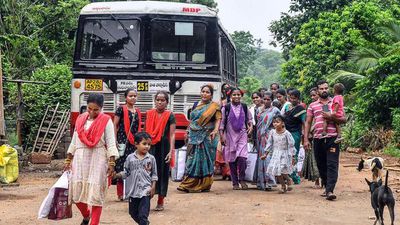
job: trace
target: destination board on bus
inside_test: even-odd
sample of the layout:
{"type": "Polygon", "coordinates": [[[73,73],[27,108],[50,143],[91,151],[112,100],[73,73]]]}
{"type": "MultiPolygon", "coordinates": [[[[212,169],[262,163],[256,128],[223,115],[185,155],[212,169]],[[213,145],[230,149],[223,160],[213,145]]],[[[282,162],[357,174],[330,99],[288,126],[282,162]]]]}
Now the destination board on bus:
{"type": "Polygon", "coordinates": [[[167,80],[139,80],[141,81],[133,80],[117,80],[117,90],[120,91],[124,91],[129,88],[133,88],[137,90],[139,92],[150,92],[165,91],[169,91],[169,81],[167,80]]]}

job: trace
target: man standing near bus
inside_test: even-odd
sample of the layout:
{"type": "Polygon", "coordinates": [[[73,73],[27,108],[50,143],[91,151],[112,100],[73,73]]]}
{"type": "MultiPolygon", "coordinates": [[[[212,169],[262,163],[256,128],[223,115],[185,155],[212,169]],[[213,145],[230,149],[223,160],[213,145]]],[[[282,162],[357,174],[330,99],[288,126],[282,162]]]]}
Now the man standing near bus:
{"type": "Polygon", "coordinates": [[[345,119],[337,119],[333,117],[329,111],[332,105],[332,100],[329,96],[329,84],[325,81],[320,81],[317,83],[318,87],[319,99],[311,104],[307,110],[307,116],[304,135],[304,145],[306,150],[310,150],[310,143],[308,137],[312,121],[315,119],[314,137],[314,152],[322,182],[322,186],[325,187],[325,192],[320,196],[326,197],[327,200],[336,200],[336,195],[334,194],[334,190],[338,177],[339,155],[339,145],[334,142],[337,136],[337,132],[335,122],[340,124],[345,123],[345,119]],[[328,121],[327,130],[327,136],[322,136],[324,119],[328,121]]]}

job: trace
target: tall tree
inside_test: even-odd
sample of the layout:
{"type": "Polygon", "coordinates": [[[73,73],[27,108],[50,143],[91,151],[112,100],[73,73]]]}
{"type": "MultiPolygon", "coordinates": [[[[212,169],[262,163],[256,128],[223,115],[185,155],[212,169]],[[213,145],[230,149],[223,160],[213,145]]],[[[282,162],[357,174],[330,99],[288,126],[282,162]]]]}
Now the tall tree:
{"type": "Polygon", "coordinates": [[[247,72],[247,75],[253,76],[260,80],[263,87],[269,87],[270,84],[276,82],[281,83],[281,65],[283,64],[284,60],[281,53],[273,50],[263,49],[260,49],[257,54],[253,64],[249,65],[247,72]]]}
{"type": "Polygon", "coordinates": [[[251,103],[251,93],[252,93],[258,90],[261,86],[261,81],[257,78],[253,76],[246,76],[240,80],[239,85],[240,88],[245,91],[244,101],[247,103],[251,103]]]}
{"type": "Polygon", "coordinates": [[[236,31],[231,35],[236,46],[237,52],[238,70],[238,74],[239,78],[245,77],[247,74],[247,70],[250,65],[253,64],[254,60],[256,59],[257,49],[260,48],[261,43],[262,43],[260,39],[255,39],[253,35],[248,31],[247,32],[243,31],[236,31]]]}
{"type": "Polygon", "coordinates": [[[289,59],[289,51],[293,49],[296,45],[296,40],[300,32],[301,26],[309,21],[318,17],[319,13],[333,11],[343,7],[349,4],[353,0],[320,0],[316,1],[314,0],[292,0],[289,11],[290,12],[282,13],[280,19],[272,22],[269,28],[273,35],[275,40],[271,42],[274,46],[281,45],[283,50],[283,55],[285,59],[289,59]]]}

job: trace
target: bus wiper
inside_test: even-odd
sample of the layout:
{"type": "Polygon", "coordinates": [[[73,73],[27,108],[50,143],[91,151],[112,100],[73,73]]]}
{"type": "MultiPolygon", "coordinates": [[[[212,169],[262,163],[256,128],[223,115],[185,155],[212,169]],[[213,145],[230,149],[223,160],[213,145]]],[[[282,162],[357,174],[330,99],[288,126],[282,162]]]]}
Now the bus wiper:
{"type": "Polygon", "coordinates": [[[114,20],[118,22],[121,26],[127,35],[129,39],[133,44],[134,45],[136,45],[134,41],[130,35],[129,31],[128,30],[123,23],[112,14],[109,15],[114,19],[112,20],[114,20]]]}

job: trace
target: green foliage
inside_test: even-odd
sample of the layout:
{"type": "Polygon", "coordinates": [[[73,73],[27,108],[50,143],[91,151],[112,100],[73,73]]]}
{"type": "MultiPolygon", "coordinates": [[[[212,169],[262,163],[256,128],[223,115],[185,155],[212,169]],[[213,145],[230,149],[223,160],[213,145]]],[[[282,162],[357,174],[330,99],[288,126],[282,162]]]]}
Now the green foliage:
{"type": "Polygon", "coordinates": [[[279,83],[281,82],[280,78],[281,74],[281,65],[284,61],[281,53],[273,50],[260,49],[256,55],[256,58],[253,63],[248,68],[246,74],[249,76],[253,76],[262,81],[262,87],[269,87],[271,83],[275,82],[279,83]]]}
{"type": "Polygon", "coordinates": [[[303,91],[308,90],[319,80],[339,69],[356,67],[355,65],[346,61],[350,56],[351,50],[360,47],[366,47],[376,45],[370,41],[384,41],[384,37],[379,35],[375,35],[381,25],[391,20],[393,15],[390,9],[382,7],[378,1],[371,0],[369,1],[356,1],[352,4],[334,12],[326,12],[320,13],[317,19],[312,19],[303,25],[296,40],[297,44],[291,53],[292,58],[283,66],[283,78],[291,86],[301,86],[303,91]]]}
{"type": "Polygon", "coordinates": [[[231,35],[236,46],[237,52],[237,56],[238,66],[237,64],[239,78],[245,77],[247,73],[249,66],[253,64],[253,63],[256,58],[257,51],[257,47],[259,47],[261,43],[261,40],[257,39],[255,39],[251,33],[247,31],[248,32],[242,31],[236,31],[231,35]]]}
{"type": "Polygon", "coordinates": [[[342,131],[342,135],[344,139],[344,147],[353,147],[366,148],[366,146],[364,146],[363,141],[364,136],[368,130],[368,127],[363,123],[361,121],[350,119],[347,123],[343,128],[342,131]]]}
{"type": "Polygon", "coordinates": [[[17,135],[15,131],[10,132],[6,133],[7,138],[8,142],[9,145],[12,146],[18,145],[18,139],[17,135]]]}
{"type": "Polygon", "coordinates": [[[46,65],[53,63],[71,63],[73,52],[73,40],[68,39],[68,35],[71,30],[77,26],[77,19],[81,8],[90,1],[84,0],[60,0],[56,1],[44,0],[34,2],[25,0],[18,1],[3,1],[0,5],[1,16],[0,19],[0,47],[4,55],[4,75],[10,78],[29,79],[33,71],[46,65]]]}
{"type": "Polygon", "coordinates": [[[356,84],[357,98],[355,107],[355,113],[358,118],[372,127],[381,124],[386,127],[390,127],[392,122],[391,119],[391,108],[399,108],[400,96],[400,55],[395,55],[387,58],[380,59],[377,66],[368,71],[366,79],[361,80],[356,84]]]}
{"type": "Polygon", "coordinates": [[[60,63],[71,64],[72,60],[74,45],[74,40],[69,39],[69,32],[74,30],[77,26],[78,17],[81,9],[90,2],[87,0],[60,0],[56,1],[48,0],[42,0],[41,4],[36,4],[32,6],[29,13],[34,16],[31,17],[31,23],[36,24],[35,28],[30,35],[30,37],[37,38],[40,44],[42,50],[47,56],[49,61],[53,63],[60,63]]]}
{"type": "Polygon", "coordinates": [[[26,103],[25,116],[24,114],[26,131],[34,136],[36,132],[47,106],[55,106],[59,101],[61,109],[70,109],[70,86],[72,75],[70,68],[66,65],[60,65],[56,64],[56,65],[47,66],[34,72],[32,76],[33,80],[50,82],[48,85],[23,85],[24,101],[26,103]]]}
{"type": "Polygon", "coordinates": [[[384,148],[383,152],[388,155],[395,157],[400,158],[400,148],[397,146],[391,144],[389,145],[385,148],[384,148]]]}
{"type": "Polygon", "coordinates": [[[239,80],[239,87],[246,92],[244,97],[244,101],[248,104],[252,103],[251,102],[251,94],[256,91],[261,87],[261,83],[260,80],[255,77],[249,76],[247,76],[239,80]]]}
{"type": "Polygon", "coordinates": [[[283,49],[283,56],[285,59],[289,59],[289,51],[293,49],[297,44],[297,39],[300,33],[300,29],[302,25],[308,22],[312,19],[316,19],[321,12],[328,12],[338,10],[349,4],[353,0],[321,0],[317,1],[313,0],[292,0],[291,3],[290,8],[288,13],[282,13],[280,19],[272,22],[269,28],[274,37],[275,41],[270,43],[276,46],[279,42],[283,49]]]}
{"type": "Polygon", "coordinates": [[[394,133],[393,143],[399,145],[400,145],[400,108],[396,108],[392,110],[392,126],[394,133]]]}
{"type": "Polygon", "coordinates": [[[340,10],[320,13],[317,19],[311,19],[308,23],[304,23],[296,40],[297,45],[291,52],[291,58],[283,67],[283,79],[290,86],[301,86],[303,91],[308,90],[315,85],[316,80],[325,78],[329,74],[341,69],[352,71],[356,68],[355,63],[347,61],[351,55],[352,49],[363,48],[368,48],[371,46],[376,46],[385,49],[389,48],[387,44],[389,39],[380,31],[382,25],[394,20],[394,13],[391,7],[383,7],[378,0],[370,0],[368,1],[356,1],[340,10]]]}

